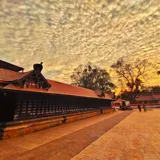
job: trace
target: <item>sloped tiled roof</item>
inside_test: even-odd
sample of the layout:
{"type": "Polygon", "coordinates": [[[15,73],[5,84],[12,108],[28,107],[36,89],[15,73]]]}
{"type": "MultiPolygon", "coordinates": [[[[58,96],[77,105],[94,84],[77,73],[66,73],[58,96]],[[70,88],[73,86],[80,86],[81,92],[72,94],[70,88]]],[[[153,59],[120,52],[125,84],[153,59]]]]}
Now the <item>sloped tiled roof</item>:
{"type": "Polygon", "coordinates": [[[20,79],[24,77],[30,73],[33,71],[31,71],[22,73],[9,70],[0,68],[0,81],[9,82],[14,81],[20,79]]]}
{"type": "Polygon", "coordinates": [[[160,94],[158,95],[152,95],[156,98],[154,99],[160,100],[160,94]]]}
{"type": "Polygon", "coordinates": [[[98,97],[95,92],[89,89],[84,88],[80,87],[74,86],[60,82],[51,80],[48,80],[49,84],[51,84],[51,86],[50,90],[54,93],[64,94],[78,96],[92,97],[96,98],[98,97]]]}
{"type": "MultiPolygon", "coordinates": [[[[102,97],[98,97],[96,93],[92,90],[80,87],[75,86],[68,84],[56,81],[47,79],[48,83],[52,86],[48,89],[50,90],[40,89],[38,89],[34,86],[32,86],[28,88],[22,88],[18,85],[11,83],[12,82],[16,80],[20,79],[26,76],[32,72],[34,71],[25,72],[25,73],[16,72],[4,69],[0,69],[0,81],[8,82],[10,83],[6,86],[2,88],[5,89],[16,90],[23,91],[36,92],[47,93],[54,94],[69,95],[76,96],[87,97],[96,98],[100,98],[102,97]]],[[[101,98],[103,99],[107,99],[111,100],[111,97],[107,94],[104,95],[106,96],[101,98]]]]}
{"type": "Polygon", "coordinates": [[[101,97],[103,92],[100,90],[95,90],[94,93],[95,91],[96,95],[101,97]]]}
{"type": "Polygon", "coordinates": [[[153,101],[157,99],[153,96],[151,95],[149,96],[138,96],[140,97],[136,98],[136,101],[153,101]]]}
{"type": "Polygon", "coordinates": [[[119,103],[120,103],[124,100],[120,98],[113,102],[114,104],[119,103]]]}
{"type": "MultiPolygon", "coordinates": [[[[28,91],[33,92],[46,93],[55,94],[68,95],[84,97],[97,98],[101,98],[97,96],[95,92],[89,89],[79,87],[70,85],[68,84],[63,83],[52,80],[48,80],[49,84],[51,84],[51,88],[48,91],[44,89],[38,89],[34,87],[26,88],[21,88],[21,87],[16,85],[10,84],[3,88],[6,89],[16,90],[23,91],[28,91]]],[[[104,95],[106,96],[101,99],[105,99],[112,100],[110,96],[107,94],[104,95]]]]}
{"type": "Polygon", "coordinates": [[[3,81],[12,81],[18,78],[21,74],[20,72],[16,72],[9,70],[0,68],[0,80],[3,81]]]}
{"type": "Polygon", "coordinates": [[[105,99],[109,99],[112,100],[112,96],[111,98],[110,94],[105,93],[105,99]]]}

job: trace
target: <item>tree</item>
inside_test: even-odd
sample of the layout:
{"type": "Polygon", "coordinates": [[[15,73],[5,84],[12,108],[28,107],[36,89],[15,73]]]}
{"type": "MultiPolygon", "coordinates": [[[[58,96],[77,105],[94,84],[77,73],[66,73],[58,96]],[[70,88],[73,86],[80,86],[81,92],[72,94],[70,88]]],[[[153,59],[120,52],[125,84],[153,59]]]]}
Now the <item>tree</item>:
{"type": "Polygon", "coordinates": [[[119,82],[125,86],[128,90],[127,93],[128,91],[129,100],[133,103],[135,99],[135,98],[139,91],[142,87],[144,82],[142,82],[147,80],[149,75],[150,75],[149,72],[151,72],[151,68],[153,67],[152,62],[151,64],[148,60],[144,60],[136,59],[132,62],[125,61],[124,58],[120,58],[118,61],[111,66],[113,70],[117,73],[119,82]]]}
{"type": "Polygon", "coordinates": [[[146,96],[151,95],[152,95],[151,87],[148,86],[147,88],[147,86],[145,87],[141,90],[140,95],[146,96]]]}
{"type": "Polygon", "coordinates": [[[160,86],[156,85],[158,86],[152,86],[151,88],[151,92],[154,94],[160,94],[160,86]]]}
{"type": "Polygon", "coordinates": [[[147,86],[141,90],[140,95],[149,95],[160,94],[160,86],[156,85],[157,86],[147,86]]]}
{"type": "Polygon", "coordinates": [[[72,76],[71,74],[72,85],[74,85],[90,89],[95,90],[100,90],[104,92],[111,92],[111,89],[115,87],[115,86],[111,81],[111,79],[109,73],[104,69],[98,68],[100,67],[94,66],[94,67],[90,65],[79,65],[78,67],[74,69],[72,76]]]}

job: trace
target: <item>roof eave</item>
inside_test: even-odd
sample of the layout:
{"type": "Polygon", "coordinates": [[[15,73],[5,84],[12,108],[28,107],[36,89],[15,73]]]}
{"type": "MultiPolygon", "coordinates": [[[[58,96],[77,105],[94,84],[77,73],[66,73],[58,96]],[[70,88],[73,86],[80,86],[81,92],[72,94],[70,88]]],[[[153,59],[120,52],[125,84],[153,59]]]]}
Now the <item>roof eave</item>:
{"type": "Polygon", "coordinates": [[[49,93],[45,92],[41,92],[28,90],[20,90],[16,89],[2,88],[4,90],[18,91],[21,92],[30,92],[35,93],[46,94],[59,95],[63,95],[70,96],[79,97],[88,98],[99,99],[103,100],[101,99],[108,100],[112,101],[112,99],[109,99],[97,97],[85,96],[80,95],[68,94],[65,93],[61,94],[63,93],[53,92],[55,93],[47,92],[49,93]]]}

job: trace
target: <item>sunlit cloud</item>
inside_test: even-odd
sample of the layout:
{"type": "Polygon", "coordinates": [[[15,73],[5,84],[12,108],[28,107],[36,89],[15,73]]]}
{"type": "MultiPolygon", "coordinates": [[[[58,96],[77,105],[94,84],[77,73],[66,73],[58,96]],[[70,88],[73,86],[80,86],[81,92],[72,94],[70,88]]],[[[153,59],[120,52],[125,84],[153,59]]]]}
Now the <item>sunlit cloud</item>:
{"type": "MultiPolygon", "coordinates": [[[[39,62],[44,62],[44,69],[43,73],[49,78],[65,82],[70,83],[70,76],[74,68],[89,61],[103,68],[107,68],[119,58],[125,56],[130,61],[137,57],[148,59],[154,63],[160,62],[160,5],[159,0],[78,0],[62,0],[58,1],[54,0],[1,0],[0,7],[0,59],[8,61],[24,67],[27,70],[32,69],[33,64],[39,62]]],[[[159,84],[159,79],[157,79],[146,83],[151,84],[159,84]]]]}

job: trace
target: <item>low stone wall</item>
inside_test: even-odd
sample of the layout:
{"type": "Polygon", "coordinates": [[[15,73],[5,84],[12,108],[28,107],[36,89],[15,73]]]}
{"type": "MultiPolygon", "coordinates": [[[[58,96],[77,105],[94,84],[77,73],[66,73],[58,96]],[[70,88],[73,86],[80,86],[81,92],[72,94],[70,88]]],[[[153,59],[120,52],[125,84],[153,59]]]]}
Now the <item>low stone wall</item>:
{"type": "Polygon", "coordinates": [[[4,123],[0,123],[0,139],[3,139],[10,138],[26,134],[45,129],[51,127],[59,125],[66,123],[68,123],[79,120],[95,116],[102,114],[110,113],[114,111],[115,110],[110,108],[108,109],[102,109],[102,111],[98,110],[82,112],[70,114],[58,116],[54,116],[39,118],[34,119],[17,121],[4,123]]]}
{"type": "Polygon", "coordinates": [[[0,138],[3,139],[15,137],[20,135],[24,135],[25,134],[30,133],[41,130],[47,128],[59,125],[63,123],[64,118],[62,117],[46,117],[44,118],[38,118],[30,120],[17,121],[5,123],[0,125],[0,138]]]}
{"type": "Polygon", "coordinates": [[[110,113],[115,111],[115,109],[114,108],[111,108],[107,109],[103,109],[102,113],[103,111],[103,115],[104,114],[110,113]]]}
{"type": "MultiPolygon", "coordinates": [[[[148,108],[160,108],[160,103],[147,103],[146,106],[148,108]]],[[[131,107],[134,109],[138,109],[138,104],[131,104],[131,107]]],[[[140,104],[141,108],[143,105],[144,104],[140,104]]]]}
{"type": "Polygon", "coordinates": [[[66,121],[64,122],[68,123],[79,120],[87,118],[94,116],[96,116],[100,114],[99,110],[95,111],[91,111],[82,113],[77,113],[69,115],[66,116],[66,121]]]}

